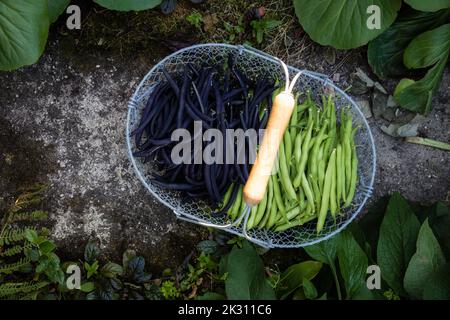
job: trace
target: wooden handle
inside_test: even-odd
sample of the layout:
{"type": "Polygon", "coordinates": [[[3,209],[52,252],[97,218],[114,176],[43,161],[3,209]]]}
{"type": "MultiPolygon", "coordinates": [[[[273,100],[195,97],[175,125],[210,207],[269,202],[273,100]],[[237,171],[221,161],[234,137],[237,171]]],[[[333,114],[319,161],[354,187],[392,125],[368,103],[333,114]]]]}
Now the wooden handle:
{"type": "Polygon", "coordinates": [[[248,205],[252,206],[257,205],[263,199],[267,186],[283,135],[289,123],[295,104],[295,100],[292,94],[283,92],[275,97],[265,132],[254,164],[243,190],[244,199],[248,205]]]}

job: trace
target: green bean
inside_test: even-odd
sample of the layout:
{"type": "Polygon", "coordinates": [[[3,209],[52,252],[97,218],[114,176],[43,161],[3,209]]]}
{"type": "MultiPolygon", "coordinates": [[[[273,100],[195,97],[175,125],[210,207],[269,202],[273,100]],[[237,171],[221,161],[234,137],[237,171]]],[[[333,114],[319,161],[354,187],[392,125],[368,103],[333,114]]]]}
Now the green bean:
{"type": "Polygon", "coordinates": [[[330,164],[332,167],[331,190],[330,188],[330,211],[333,218],[335,219],[337,211],[336,190],[337,192],[336,184],[337,186],[336,175],[336,162],[337,152],[336,150],[334,158],[330,158],[330,164]]]}
{"type": "Polygon", "coordinates": [[[314,197],[315,205],[316,210],[319,211],[320,207],[320,203],[321,197],[320,190],[318,184],[317,179],[310,174],[308,179],[309,183],[312,187],[314,197]]]}
{"type": "Polygon", "coordinates": [[[257,213],[258,207],[257,205],[252,207],[251,208],[250,215],[248,220],[247,221],[247,227],[246,225],[247,230],[249,230],[253,228],[256,215],[257,213]]]}
{"type": "Polygon", "coordinates": [[[323,185],[324,183],[326,166],[325,165],[325,161],[323,158],[319,160],[318,165],[318,181],[319,189],[323,194],[323,185]]]}
{"type": "Polygon", "coordinates": [[[356,189],[357,173],[358,160],[357,158],[356,147],[353,142],[352,155],[352,162],[351,166],[352,168],[351,174],[351,178],[349,190],[344,206],[347,207],[350,205],[353,200],[355,193],[356,189]]]}
{"type": "Polygon", "coordinates": [[[278,184],[277,177],[274,175],[271,176],[273,183],[274,194],[274,198],[275,198],[278,210],[279,211],[281,212],[283,216],[286,214],[286,209],[285,209],[281,194],[279,183],[278,184]]]}
{"type": "Polygon", "coordinates": [[[297,167],[300,163],[301,154],[302,140],[302,132],[298,133],[295,139],[294,146],[294,153],[295,163],[297,167]]]}
{"type": "Polygon", "coordinates": [[[329,206],[331,187],[334,160],[336,155],[336,150],[334,149],[331,154],[329,163],[328,163],[324,181],[323,192],[321,201],[321,205],[318,217],[317,226],[317,232],[319,233],[323,228],[326,218],[329,206]]]}
{"type": "Polygon", "coordinates": [[[314,211],[315,203],[313,193],[310,187],[307,179],[305,173],[304,174],[303,172],[302,177],[301,185],[304,191],[308,202],[308,206],[311,207],[312,207],[312,211],[314,211]]]}
{"type": "Polygon", "coordinates": [[[326,138],[325,134],[325,130],[326,130],[328,125],[328,121],[326,120],[322,123],[322,127],[317,137],[314,142],[314,145],[310,154],[308,161],[308,169],[310,170],[311,174],[313,177],[317,177],[317,172],[318,168],[317,166],[319,149],[323,140],[326,138]]]}
{"type": "Polygon", "coordinates": [[[300,186],[301,182],[302,175],[305,170],[306,165],[308,157],[309,145],[311,138],[313,124],[311,121],[308,127],[306,135],[302,144],[301,156],[299,165],[297,173],[297,175],[295,178],[293,183],[295,188],[297,188],[300,186]]]}
{"type": "Polygon", "coordinates": [[[258,205],[258,209],[254,220],[253,225],[258,225],[261,221],[265,212],[267,204],[268,196],[268,192],[266,192],[262,200],[258,205]]]}
{"type": "Polygon", "coordinates": [[[290,121],[290,130],[289,128],[291,140],[291,144],[295,146],[294,142],[297,135],[297,130],[296,126],[298,122],[298,98],[299,94],[296,94],[294,98],[295,99],[295,103],[294,108],[290,121]]]}
{"type": "Polygon", "coordinates": [[[290,134],[288,130],[286,130],[285,135],[284,133],[283,139],[285,151],[285,158],[287,169],[288,176],[290,173],[290,167],[292,155],[292,142],[290,134]]]}
{"type": "Polygon", "coordinates": [[[219,209],[223,209],[228,202],[230,198],[234,187],[234,183],[231,183],[230,187],[227,190],[224,196],[221,204],[219,208],[219,209]]]}
{"type": "Polygon", "coordinates": [[[279,156],[280,176],[281,182],[288,197],[294,200],[296,200],[296,193],[292,185],[292,183],[290,179],[288,170],[287,166],[287,162],[285,157],[285,153],[284,144],[283,142],[280,143],[279,156]]]}
{"type": "Polygon", "coordinates": [[[241,204],[242,199],[243,189],[241,185],[239,188],[239,190],[237,196],[237,197],[231,208],[228,212],[232,219],[235,220],[239,213],[239,208],[241,204]]]}
{"type": "Polygon", "coordinates": [[[269,179],[268,186],[268,192],[267,203],[263,219],[261,221],[258,225],[258,228],[263,228],[267,225],[271,211],[271,209],[273,202],[273,184],[271,181],[271,179],[269,179]]]}
{"type": "Polygon", "coordinates": [[[343,177],[345,173],[342,169],[343,160],[342,155],[342,146],[339,142],[336,149],[336,199],[338,207],[338,211],[339,210],[341,199],[344,199],[343,191],[345,191],[345,184],[343,177]],[[341,187],[344,186],[344,188],[341,187]]]}
{"type": "Polygon", "coordinates": [[[269,229],[273,227],[276,221],[277,217],[277,206],[275,198],[275,196],[272,201],[272,204],[270,214],[266,227],[269,229]]]}

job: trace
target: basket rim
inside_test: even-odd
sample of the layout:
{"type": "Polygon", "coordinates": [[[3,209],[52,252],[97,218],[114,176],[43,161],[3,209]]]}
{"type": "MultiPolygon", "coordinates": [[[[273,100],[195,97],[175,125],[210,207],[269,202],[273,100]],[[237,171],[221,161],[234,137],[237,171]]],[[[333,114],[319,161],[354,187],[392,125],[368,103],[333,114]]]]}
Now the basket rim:
{"type": "MultiPolygon", "coordinates": [[[[132,164],[135,173],[141,182],[146,188],[157,200],[168,208],[172,210],[177,217],[190,222],[200,224],[211,226],[211,222],[187,213],[181,213],[178,211],[179,207],[174,206],[163,199],[153,190],[139,169],[132,151],[131,133],[130,124],[138,101],[139,95],[147,80],[160,66],[165,64],[169,60],[181,53],[195,49],[209,47],[219,47],[237,50],[241,53],[245,52],[270,61],[274,63],[280,63],[276,58],[259,50],[243,45],[234,45],[223,43],[205,43],[198,44],[181,49],[168,55],[153,66],[140,82],[130,99],[128,105],[125,133],[126,139],[128,157],[132,164]]],[[[357,104],[348,94],[338,87],[325,75],[304,69],[301,69],[288,65],[288,69],[294,74],[301,71],[307,76],[333,88],[354,107],[368,132],[370,147],[372,154],[372,160],[371,176],[367,186],[365,186],[364,198],[355,211],[335,230],[319,238],[313,240],[295,244],[280,244],[266,243],[259,239],[247,237],[250,241],[269,248],[297,248],[312,245],[328,239],[336,235],[348,226],[358,215],[364,207],[371,195],[376,173],[377,158],[374,138],[367,120],[357,104]]],[[[243,234],[231,228],[225,228],[224,230],[233,234],[243,236],[243,234]]]]}

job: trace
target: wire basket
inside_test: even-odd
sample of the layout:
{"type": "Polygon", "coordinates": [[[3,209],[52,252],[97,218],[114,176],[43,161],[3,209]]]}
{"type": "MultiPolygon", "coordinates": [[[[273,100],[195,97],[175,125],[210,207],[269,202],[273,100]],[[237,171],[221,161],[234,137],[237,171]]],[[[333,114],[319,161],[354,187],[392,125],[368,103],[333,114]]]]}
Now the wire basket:
{"type": "MultiPolygon", "coordinates": [[[[315,221],[281,232],[262,229],[252,229],[246,232],[246,224],[248,217],[248,212],[235,222],[230,222],[228,216],[216,216],[210,215],[211,210],[205,202],[196,200],[182,201],[180,193],[162,188],[152,183],[150,179],[155,169],[154,164],[149,162],[145,163],[140,159],[133,156],[134,144],[129,135],[136,127],[148,97],[157,84],[164,79],[162,69],[165,68],[171,73],[181,72],[187,63],[213,65],[223,63],[230,53],[236,55],[236,66],[244,72],[248,78],[254,79],[267,74],[283,79],[284,74],[279,62],[276,58],[255,49],[243,46],[236,46],[225,44],[203,44],[189,47],[178,51],[166,57],[151,69],[141,82],[129,102],[126,129],[126,139],[129,156],[136,174],[144,185],[159,201],[172,210],[178,218],[184,220],[204,226],[218,228],[234,234],[246,237],[250,241],[268,248],[288,248],[301,247],[313,244],[331,237],[346,227],[361,211],[368,199],[372,194],[376,163],[376,153],[372,134],[365,118],[355,102],[345,93],[334,85],[330,79],[323,75],[305,70],[295,86],[294,92],[305,92],[310,89],[313,100],[320,104],[320,95],[334,93],[336,110],[348,105],[353,118],[353,125],[361,126],[355,137],[358,159],[358,180],[355,196],[351,206],[343,210],[342,214],[337,216],[335,222],[329,215],[321,233],[317,234],[315,221]]],[[[294,75],[301,70],[289,66],[289,74],[294,75]]]]}

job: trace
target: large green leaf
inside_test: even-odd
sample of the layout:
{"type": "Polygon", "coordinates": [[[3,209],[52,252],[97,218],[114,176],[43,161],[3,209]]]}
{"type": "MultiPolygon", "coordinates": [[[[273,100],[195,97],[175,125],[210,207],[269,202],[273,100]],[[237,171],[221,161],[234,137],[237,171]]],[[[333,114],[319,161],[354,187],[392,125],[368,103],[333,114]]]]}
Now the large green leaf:
{"type": "Polygon", "coordinates": [[[265,277],[263,262],[252,245],[245,241],[241,250],[235,246],[229,254],[226,260],[226,266],[224,272],[228,274],[225,283],[225,287],[227,298],[232,300],[266,299],[275,299],[275,294],[269,283],[265,277]]]}
{"type": "Polygon", "coordinates": [[[429,67],[441,60],[446,59],[450,50],[450,24],[446,24],[429,31],[425,32],[415,38],[407,47],[404,54],[404,63],[406,67],[416,69],[429,67]]]}
{"type": "Polygon", "coordinates": [[[448,22],[450,18],[450,10],[442,10],[433,13],[416,11],[411,9],[401,13],[395,23],[382,34],[378,37],[370,42],[368,48],[368,60],[375,74],[382,78],[400,76],[408,72],[403,63],[403,55],[404,51],[410,42],[418,35],[426,31],[440,26],[448,22]]]}
{"type": "Polygon", "coordinates": [[[424,286],[423,293],[423,300],[450,300],[450,261],[448,263],[444,265],[436,272],[431,275],[427,280],[424,286]]]}
{"type": "Polygon", "coordinates": [[[0,3],[0,70],[12,70],[35,63],[39,58],[43,52],[47,39],[49,26],[48,9],[47,0],[24,0],[20,1],[14,0],[2,0],[0,3]]]}
{"type": "Polygon", "coordinates": [[[447,8],[450,8],[450,0],[405,0],[405,2],[409,4],[412,7],[417,10],[424,11],[430,11],[432,12],[447,8]]]}
{"type": "Polygon", "coordinates": [[[296,14],[301,24],[305,30],[313,40],[323,45],[330,45],[339,49],[349,49],[358,47],[366,44],[379,35],[393,23],[401,6],[402,0],[317,0],[313,1],[309,0],[293,0],[296,14]],[[370,5],[377,5],[380,9],[380,29],[368,29],[367,22],[371,15],[367,12],[370,5]]]}
{"type": "Polygon", "coordinates": [[[322,267],[322,263],[317,261],[306,261],[290,266],[287,270],[282,273],[279,284],[277,288],[277,295],[280,299],[284,299],[292,293],[297,289],[303,285],[304,280],[311,280],[318,274],[322,267]]]}
{"type": "Polygon", "coordinates": [[[337,255],[337,250],[340,238],[340,233],[331,238],[313,245],[304,247],[305,251],[307,252],[309,256],[316,260],[329,265],[333,265],[337,255]]]}
{"type": "Polygon", "coordinates": [[[144,10],[151,9],[161,4],[162,0],[93,0],[98,4],[106,8],[111,10],[124,11],[139,11],[144,10]]]}
{"type": "Polygon", "coordinates": [[[427,218],[420,229],[416,245],[417,249],[410,261],[404,277],[404,288],[413,299],[422,299],[424,287],[430,276],[438,271],[445,263],[445,258],[437,240],[436,239],[430,227],[427,218]]]}
{"type": "Polygon", "coordinates": [[[450,210],[443,202],[437,202],[432,208],[432,214],[430,215],[429,222],[430,226],[440,245],[448,262],[450,262],[450,210]]]}
{"type": "Polygon", "coordinates": [[[382,277],[391,288],[399,295],[406,296],[403,286],[403,277],[409,262],[415,251],[415,245],[420,226],[419,221],[404,198],[398,193],[394,193],[390,198],[385,215],[380,228],[380,234],[377,249],[377,260],[381,270],[382,277]]]}
{"type": "Polygon", "coordinates": [[[432,97],[439,87],[443,72],[449,57],[450,47],[450,23],[424,33],[415,38],[409,45],[405,51],[404,58],[404,64],[412,68],[422,68],[434,65],[426,74],[424,78],[407,86],[401,90],[397,89],[394,96],[396,101],[403,107],[412,111],[427,114],[431,109],[432,97]]]}
{"type": "Polygon", "coordinates": [[[71,0],[48,0],[48,7],[50,23],[54,23],[58,18],[65,10],[69,4],[71,0]]]}
{"type": "Polygon", "coordinates": [[[338,258],[341,274],[346,288],[347,298],[352,298],[355,294],[359,292],[360,288],[365,285],[365,281],[368,262],[368,258],[355,239],[350,231],[344,230],[346,231],[341,232],[341,238],[338,250],[338,258]]]}

